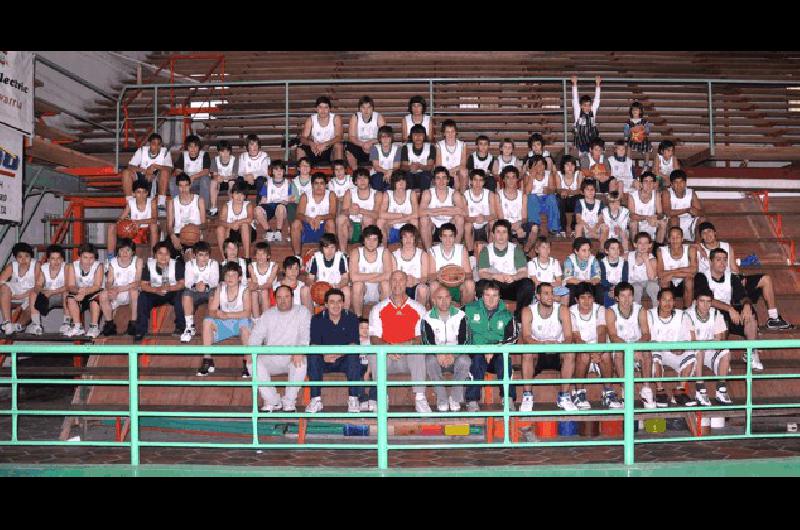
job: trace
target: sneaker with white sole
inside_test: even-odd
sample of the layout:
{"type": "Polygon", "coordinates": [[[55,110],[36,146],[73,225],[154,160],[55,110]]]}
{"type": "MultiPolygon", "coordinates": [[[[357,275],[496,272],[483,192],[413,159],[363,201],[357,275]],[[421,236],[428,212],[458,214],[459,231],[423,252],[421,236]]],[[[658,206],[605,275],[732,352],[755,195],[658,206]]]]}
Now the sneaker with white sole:
{"type": "Polygon", "coordinates": [[[586,389],[577,389],[573,394],[573,400],[578,410],[587,410],[591,409],[591,405],[586,396],[586,389]]]}
{"type": "Polygon", "coordinates": [[[279,411],[281,410],[283,406],[281,402],[279,402],[275,404],[267,404],[263,405],[260,409],[261,412],[272,412],[279,411]]]}
{"type": "Polygon", "coordinates": [[[60,334],[65,335],[68,330],[70,329],[72,325],[70,320],[68,320],[63,322],[58,331],[59,331],[60,334]]]}
{"type": "Polygon", "coordinates": [[[80,325],[76,324],[70,327],[70,328],[64,335],[68,337],[80,336],[85,334],[84,328],[80,325]]]}
{"type": "Polygon", "coordinates": [[[520,412],[531,412],[533,409],[534,401],[534,397],[532,391],[524,391],[522,396],[522,400],[519,409],[520,412]]]}
{"type": "Polygon", "coordinates": [[[319,412],[323,410],[323,405],[321,397],[315,397],[310,400],[308,405],[306,406],[305,411],[307,413],[315,413],[319,412]]]}
{"type": "MultiPolygon", "coordinates": [[[[759,352],[754,350],[751,354],[751,360],[752,370],[763,371],[764,367],[760,360],[759,352]]],[[[746,351],[744,355],[746,363],[746,351]]]]}
{"type": "Polygon", "coordinates": [[[421,413],[431,413],[432,411],[428,402],[424,394],[417,394],[415,401],[415,406],[416,412],[421,413]]]}
{"type": "Polygon", "coordinates": [[[776,319],[769,318],[767,322],[767,328],[771,330],[789,330],[794,329],[793,325],[787,322],[779,315],[776,319]]]}
{"type": "Polygon", "coordinates": [[[673,392],[672,400],[677,406],[682,407],[692,407],[697,406],[697,401],[690,398],[684,388],[676,388],[673,392]]]}
{"type": "Polygon", "coordinates": [[[7,321],[2,324],[2,328],[3,332],[7,335],[9,335],[13,334],[16,330],[16,326],[12,323],[9,321],[7,321]]]}
{"type": "Polygon", "coordinates": [[[91,324],[86,332],[86,336],[87,336],[93,339],[97,338],[100,334],[100,330],[98,325],[91,324]]]}
{"type": "MultiPolygon", "coordinates": [[[[283,240],[282,233],[279,231],[275,231],[273,235],[273,241],[276,242],[282,242],[283,240]]],[[[289,241],[288,237],[287,240],[288,241],[289,241]]]]}
{"type": "Polygon", "coordinates": [[[215,372],[215,368],[213,359],[207,358],[203,358],[202,364],[200,368],[197,373],[197,376],[202,377],[208,376],[210,374],[215,372]]]}
{"type": "Polygon", "coordinates": [[[480,407],[478,402],[476,401],[469,401],[467,404],[467,411],[470,412],[478,412],[480,411],[480,407]]]}
{"type": "Polygon", "coordinates": [[[708,396],[707,390],[705,388],[701,388],[696,390],[695,395],[696,400],[700,406],[711,406],[711,402],[708,396]]]}
{"type": "Polygon", "coordinates": [[[196,334],[196,329],[192,326],[187,326],[184,331],[180,336],[180,340],[183,344],[191,341],[193,336],[196,334]]]}
{"type": "Polygon", "coordinates": [[[448,403],[450,411],[454,412],[458,412],[462,409],[461,408],[460,402],[454,400],[452,396],[451,395],[448,399],[448,403]]]}
{"type": "Polygon", "coordinates": [[[727,405],[732,404],[732,401],[729,395],[725,386],[719,386],[716,391],[715,400],[722,404],[727,405]]]}
{"type": "Polygon", "coordinates": [[[614,390],[609,389],[603,391],[602,396],[602,400],[603,406],[609,409],[618,409],[623,407],[623,403],[618,397],[614,390]]]}
{"type": "Polygon", "coordinates": [[[654,399],[652,388],[648,387],[643,387],[640,392],[640,397],[642,401],[644,408],[649,409],[653,409],[657,407],[657,405],[654,399]]]}
{"type": "Polygon", "coordinates": [[[354,396],[348,396],[348,413],[357,413],[361,412],[358,397],[354,396]]]}
{"type": "Polygon", "coordinates": [[[448,402],[438,402],[437,404],[437,408],[438,412],[448,412],[449,410],[449,406],[448,402]]]}
{"type": "Polygon", "coordinates": [[[296,403],[293,401],[282,400],[282,404],[284,412],[295,412],[296,410],[296,403]]]}
{"type": "Polygon", "coordinates": [[[558,393],[556,405],[566,411],[576,411],[577,408],[572,399],[569,391],[563,391],[558,393]]]}
{"type": "Polygon", "coordinates": [[[36,335],[41,335],[43,334],[43,330],[41,326],[41,325],[31,322],[27,327],[25,331],[27,334],[36,335]]]}
{"type": "Polygon", "coordinates": [[[669,402],[670,400],[668,395],[664,389],[659,389],[656,391],[655,402],[657,408],[665,408],[669,407],[669,402]]]}

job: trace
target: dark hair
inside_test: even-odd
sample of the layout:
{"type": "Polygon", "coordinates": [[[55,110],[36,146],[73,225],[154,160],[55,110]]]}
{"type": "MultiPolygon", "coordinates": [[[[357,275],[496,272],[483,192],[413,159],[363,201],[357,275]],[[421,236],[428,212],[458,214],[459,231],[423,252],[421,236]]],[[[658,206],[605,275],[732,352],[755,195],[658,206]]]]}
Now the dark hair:
{"type": "Polygon", "coordinates": [[[672,141],[666,140],[660,142],[657,151],[661,155],[665,149],[672,148],[674,149],[675,145],[672,141]]]}
{"type": "Polygon", "coordinates": [[[628,290],[632,292],[635,292],[632,284],[626,281],[621,281],[614,286],[613,293],[615,297],[618,297],[622,291],[628,290]]]}
{"type": "Polygon", "coordinates": [[[435,166],[433,170],[433,173],[434,177],[439,173],[445,173],[445,174],[449,179],[450,175],[448,169],[443,166],[435,166]]]}
{"type": "Polygon", "coordinates": [[[713,260],[716,256],[716,255],[723,254],[728,257],[728,253],[722,248],[716,248],[711,251],[709,255],[709,260],[713,260]]]}
{"type": "Polygon", "coordinates": [[[590,245],[590,249],[591,247],[591,242],[588,238],[584,237],[577,237],[573,242],[572,246],[574,251],[578,252],[582,246],[586,244],[590,245]]]}
{"type": "MultiPolygon", "coordinates": [[[[79,256],[85,253],[90,253],[94,255],[95,259],[99,258],[99,254],[97,249],[94,244],[88,243],[84,243],[79,246],[78,251],[79,256]]],[[[31,256],[32,254],[32,249],[30,249],[30,245],[26,247],[31,250],[31,256]]],[[[21,244],[28,245],[25,243],[19,243],[21,244]]],[[[15,257],[17,252],[14,252],[15,257]]]]}
{"type": "Polygon", "coordinates": [[[647,177],[651,177],[654,181],[655,182],[656,181],[656,177],[654,173],[649,170],[647,170],[642,172],[639,176],[639,181],[644,183],[644,179],[647,177]]]}
{"type": "Polygon", "coordinates": [[[332,168],[335,170],[336,166],[341,166],[345,171],[348,167],[347,163],[343,160],[339,159],[332,161],[332,168]]]}
{"type": "Polygon", "coordinates": [[[588,294],[594,296],[594,288],[590,282],[585,281],[581,281],[576,285],[575,292],[575,298],[577,299],[583,295],[588,294]]]}
{"type": "Polygon", "coordinates": [[[682,180],[686,181],[687,180],[687,176],[685,172],[681,169],[674,169],[670,174],[670,182],[674,182],[677,180],[682,180]]]}
{"type": "Polygon", "coordinates": [[[546,236],[538,236],[535,241],[535,243],[534,247],[538,247],[541,244],[551,244],[546,236]]]}
{"type": "Polygon", "coordinates": [[[532,149],[534,141],[535,142],[541,142],[543,146],[544,144],[544,140],[541,134],[537,132],[538,133],[532,133],[528,139],[527,142],[529,149],[532,149]]]}
{"type": "Polygon", "coordinates": [[[564,173],[565,171],[565,164],[571,162],[577,169],[578,163],[578,162],[575,157],[574,157],[570,155],[565,155],[560,159],[559,168],[560,172],[564,173]]]}
{"type": "Polygon", "coordinates": [[[152,141],[157,139],[159,142],[163,143],[163,140],[160,134],[156,133],[151,133],[153,134],[150,134],[147,140],[148,143],[152,142],[152,141]]]}
{"type": "Polygon", "coordinates": [[[396,183],[402,180],[402,181],[406,182],[406,186],[408,187],[408,173],[404,170],[397,170],[392,173],[391,182],[391,189],[394,190],[396,189],[396,183]]]}
{"type": "Polygon", "coordinates": [[[194,246],[193,244],[193,249],[195,253],[206,252],[210,254],[211,250],[209,243],[206,241],[198,241],[194,246]]]}
{"type": "Polygon", "coordinates": [[[479,176],[485,180],[486,179],[486,175],[484,170],[482,169],[474,169],[469,172],[469,178],[471,181],[474,176],[479,176]]]}
{"type": "Polygon", "coordinates": [[[359,325],[364,323],[369,324],[369,319],[364,317],[359,317],[358,320],[359,325]]]}
{"type": "Polygon", "coordinates": [[[237,247],[237,251],[240,246],[240,243],[238,239],[234,239],[230,237],[227,237],[223,242],[223,253],[224,255],[224,251],[229,244],[233,244],[237,247]]]}
{"type": "Polygon", "coordinates": [[[660,302],[664,295],[668,293],[673,295],[674,298],[674,294],[671,287],[665,287],[660,289],[657,295],[657,300],[660,302]]]}
{"type": "Polygon", "coordinates": [[[587,187],[591,187],[597,190],[597,185],[595,180],[591,178],[587,178],[582,181],[580,188],[583,193],[587,187]]]}
{"type": "Polygon", "coordinates": [[[374,235],[378,237],[378,245],[382,245],[381,244],[383,240],[383,235],[381,230],[377,226],[373,224],[366,227],[362,230],[362,242],[366,240],[367,237],[374,235]]]}
{"type": "Polygon", "coordinates": [[[496,221],[492,227],[492,233],[494,233],[498,227],[505,227],[510,235],[512,231],[512,224],[506,219],[500,219],[496,221]]]}
{"type": "Polygon", "coordinates": [[[634,108],[638,108],[640,112],[640,118],[644,118],[644,109],[642,105],[639,101],[635,101],[630,105],[629,110],[629,117],[633,119],[633,110],[634,108]]]}
{"type": "Polygon", "coordinates": [[[327,291],[326,292],[324,296],[324,302],[327,303],[330,297],[333,296],[340,296],[343,301],[345,297],[342,290],[337,288],[332,288],[327,291]]]}
{"type": "Polygon", "coordinates": [[[679,226],[675,225],[677,226],[670,226],[667,232],[668,236],[674,231],[677,229],[681,234],[682,236],[683,232],[683,229],[679,226]]]}
{"type": "Polygon", "coordinates": [[[457,130],[457,126],[456,122],[452,119],[447,119],[442,122],[440,129],[443,134],[445,130],[448,127],[452,127],[457,130]]]}
{"type": "Polygon", "coordinates": [[[706,288],[701,288],[696,291],[694,295],[694,299],[697,300],[702,296],[706,296],[711,298],[713,301],[714,297],[713,293],[710,289],[706,288]]]}
{"type": "Polygon", "coordinates": [[[487,290],[492,289],[499,291],[501,290],[500,288],[500,284],[496,280],[490,279],[491,280],[486,280],[483,287],[483,293],[486,293],[487,290]]]}
{"type": "Polygon", "coordinates": [[[504,180],[509,173],[513,174],[516,178],[519,178],[519,171],[516,167],[511,165],[507,165],[502,169],[501,174],[504,180]]]}
{"type": "Polygon", "coordinates": [[[444,230],[449,230],[451,231],[455,234],[457,234],[457,229],[454,223],[450,222],[445,222],[447,223],[442,224],[439,230],[441,234],[444,230]]]}
{"type": "Polygon", "coordinates": [[[424,98],[419,95],[415,95],[410,98],[408,102],[408,107],[407,109],[409,113],[412,113],[412,104],[418,103],[422,105],[422,109],[423,115],[427,108],[427,104],[424,98]]]}
{"type": "Polygon", "coordinates": [[[379,128],[377,132],[379,139],[381,135],[386,134],[391,138],[393,135],[393,131],[392,127],[388,125],[384,125],[379,128]]]}
{"type": "Polygon", "coordinates": [[[299,267],[301,266],[301,260],[296,256],[291,255],[284,258],[282,265],[283,269],[285,270],[295,265],[299,267]]]}
{"type": "Polygon", "coordinates": [[[319,244],[319,248],[322,249],[329,245],[333,245],[338,247],[338,243],[337,236],[332,233],[324,233],[320,238],[319,244]]]}
{"type": "Polygon", "coordinates": [[[269,256],[271,253],[271,249],[269,243],[265,241],[260,241],[255,244],[255,250],[256,254],[259,250],[261,250],[265,251],[269,256]]]}
{"type": "Polygon", "coordinates": [[[234,271],[240,276],[242,276],[242,270],[240,266],[237,262],[229,262],[227,263],[226,263],[223,269],[223,277],[228,272],[234,271]]]}
{"type": "Polygon", "coordinates": [[[501,149],[506,143],[511,144],[512,148],[514,147],[514,143],[512,139],[509,137],[505,137],[500,141],[499,146],[501,149]]]}
{"type": "Polygon", "coordinates": [[[540,162],[546,166],[546,159],[541,155],[535,154],[529,158],[528,161],[528,167],[531,168],[540,162]]]}
{"type": "Polygon", "coordinates": [[[410,129],[408,135],[409,133],[409,139],[413,134],[418,133],[419,133],[423,134],[424,138],[427,138],[427,134],[426,130],[424,126],[420,124],[414,124],[410,129]]]}
{"type": "Polygon", "coordinates": [[[415,239],[415,246],[417,245],[419,237],[419,232],[418,228],[414,225],[410,223],[405,223],[407,224],[402,225],[399,231],[400,238],[402,239],[403,234],[408,233],[413,234],[415,239]]]}
{"type": "Polygon", "coordinates": [[[355,170],[353,177],[353,181],[357,180],[358,177],[363,176],[368,178],[369,179],[370,178],[370,174],[368,169],[363,167],[360,167],[355,170]]]}
{"type": "Polygon", "coordinates": [[[646,232],[642,231],[638,233],[637,233],[634,238],[634,242],[638,241],[639,239],[643,237],[647,239],[651,244],[653,240],[651,235],[646,232]]]}
{"type": "Polygon", "coordinates": [[[290,295],[293,295],[294,291],[293,290],[290,286],[284,284],[283,284],[278,285],[274,290],[274,295],[277,296],[279,290],[283,288],[287,289],[289,291],[290,295]]]}
{"type": "Polygon", "coordinates": [[[176,185],[178,185],[182,182],[187,182],[191,184],[191,179],[189,175],[185,173],[182,173],[176,176],[176,185]]]}
{"type": "Polygon", "coordinates": [[[615,201],[620,200],[620,196],[619,191],[615,190],[616,191],[610,191],[608,194],[608,201],[615,201]]]}
{"type": "Polygon", "coordinates": [[[232,148],[230,144],[227,140],[222,140],[218,142],[217,147],[217,152],[225,150],[232,151],[232,148]]]}
{"type": "Polygon", "coordinates": [[[357,108],[359,108],[364,104],[369,104],[374,107],[374,103],[373,99],[369,96],[367,95],[363,95],[358,101],[357,108]]]}
{"type": "Polygon", "coordinates": [[[159,241],[154,244],[152,251],[154,256],[158,253],[159,250],[163,248],[167,250],[170,254],[171,256],[172,252],[172,248],[170,244],[166,241],[159,241]]]}
{"type": "Polygon", "coordinates": [[[19,242],[14,245],[12,249],[12,255],[16,257],[20,253],[27,253],[32,258],[34,255],[34,251],[31,245],[27,243],[23,242],[19,242]]]}
{"type": "Polygon", "coordinates": [[[300,164],[304,162],[308,164],[309,166],[313,166],[312,165],[308,157],[302,156],[304,157],[302,157],[298,159],[296,164],[299,169],[300,164]]]}
{"type": "Polygon", "coordinates": [[[710,229],[716,231],[715,227],[712,223],[708,221],[704,221],[698,225],[698,233],[702,233],[704,229],[710,229]]]}
{"type": "Polygon", "coordinates": [[[319,171],[312,173],[311,180],[312,184],[314,181],[321,180],[325,183],[327,184],[327,178],[325,174],[325,173],[319,171]]]}
{"type": "Polygon", "coordinates": [[[123,248],[128,248],[132,251],[135,251],[135,244],[132,239],[128,238],[120,238],[117,242],[116,248],[117,252],[123,248]]]}
{"type": "Polygon", "coordinates": [[[330,107],[332,106],[331,104],[331,100],[326,96],[319,96],[315,101],[315,107],[319,106],[321,104],[326,104],[330,107]]]}
{"type": "Polygon", "coordinates": [[[621,245],[619,239],[615,238],[610,238],[605,241],[604,246],[604,250],[608,251],[611,245],[615,243],[621,245]]]}
{"type": "Polygon", "coordinates": [[[536,295],[541,294],[541,291],[542,287],[551,287],[552,289],[552,284],[549,282],[541,282],[537,284],[535,291],[536,295]]]}
{"type": "Polygon", "coordinates": [[[586,95],[582,95],[579,100],[579,104],[582,105],[582,104],[587,102],[591,103],[592,102],[592,98],[590,96],[586,95]]]}
{"type": "Polygon", "coordinates": [[[238,181],[233,184],[230,191],[231,195],[238,193],[245,195],[247,194],[247,184],[243,181],[238,181]]]}
{"type": "Polygon", "coordinates": [[[285,171],[286,171],[286,165],[284,161],[279,159],[277,159],[271,161],[270,166],[271,170],[279,167],[285,171]]]}
{"type": "Polygon", "coordinates": [[[46,247],[45,254],[46,258],[49,258],[51,254],[55,253],[60,255],[65,260],[65,252],[62,246],[57,244],[52,244],[46,247]]]}
{"type": "Polygon", "coordinates": [[[141,179],[137,179],[134,183],[134,184],[133,188],[134,192],[139,189],[142,189],[148,192],[150,191],[151,187],[151,183],[147,181],[141,179]]]}
{"type": "Polygon", "coordinates": [[[475,142],[476,145],[481,141],[491,142],[488,136],[484,135],[480,135],[476,137],[475,142]]]}
{"type": "Polygon", "coordinates": [[[254,134],[250,134],[246,136],[245,147],[251,142],[255,142],[258,146],[260,149],[261,145],[261,144],[260,140],[258,136],[254,134]]]}
{"type": "Polygon", "coordinates": [[[184,144],[188,150],[188,146],[193,143],[200,147],[202,144],[200,138],[196,135],[193,134],[186,136],[184,144]]]}
{"type": "Polygon", "coordinates": [[[590,150],[595,147],[598,146],[604,149],[605,147],[605,143],[601,138],[597,137],[590,142],[589,146],[590,150]]]}
{"type": "Polygon", "coordinates": [[[614,144],[615,147],[624,147],[627,145],[625,141],[622,139],[615,141],[614,144]]]}

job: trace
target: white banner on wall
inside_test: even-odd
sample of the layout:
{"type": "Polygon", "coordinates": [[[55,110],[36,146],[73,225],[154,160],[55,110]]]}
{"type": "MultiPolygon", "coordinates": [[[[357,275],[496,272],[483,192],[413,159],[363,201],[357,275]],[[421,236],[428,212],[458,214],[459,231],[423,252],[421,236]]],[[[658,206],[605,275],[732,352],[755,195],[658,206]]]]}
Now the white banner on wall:
{"type": "Polygon", "coordinates": [[[15,51],[0,51],[0,123],[7,125],[30,136],[33,132],[34,122],[34,56],[33,52],[15,51]]]}
{"type": "Polygon", "coordinates": [[[0,125],[0,220],[16,222],[21,222],[22,215],[23,151],[23,136],[19,131],[0,125]]]}

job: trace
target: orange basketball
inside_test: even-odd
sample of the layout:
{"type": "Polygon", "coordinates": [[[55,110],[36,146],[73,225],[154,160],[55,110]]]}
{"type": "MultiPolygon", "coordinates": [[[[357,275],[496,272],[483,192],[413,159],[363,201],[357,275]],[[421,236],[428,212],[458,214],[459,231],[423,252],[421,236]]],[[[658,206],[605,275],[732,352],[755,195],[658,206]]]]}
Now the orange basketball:
{"type": "Polygon", "coordinates": [[[129,238],[134,239],[138,234],[139,228],[137,223],[129,219],[124,219],[117,222],[117,227],[116,229],[118,238],[129,238]]]}
{"type": "Polygon", "coordinates": [[[451,265],[447,265],[441,268],[438,273],[438,282],[447,287],[456,287],[462,284],[466,278],[466,273],[463,267],[452,264],[451,265]]]}
{"type": "Polygon", "coordinates": [[[645,128],[640,125],[631,128],[631,138],[632,142],[637,143],[642,143],[645,138],[645,128]]]}
{"type": "Polygon", "coordinates": [[[317,281],[312,285],[311,290],[311,297],[315,304],[320,305],[324,305],[325,301],[325,294],[333,287],[327,282],[321,281],[317,281]]]}
{"type": "Polygon", "coordinates": [[[179,235],[179,239],[182,246],[191,246],[197,243],[201,238],[201,230],[199,226],[194,224],[186,224],[181,230],[179,235]]]}
{"type": "Polygon", "coordinates": [[[599,177],[607,175],[606,174],[606,168],[604,164],[599,163],[594,165],[591,169],[592,173],[595,177],[599,177]]]}
{"type": "Polygon", "coordinates": [[[311,261],[315,255],[316,249],[310,248],[303,253],[302,257],[301,270],[305,270],[305,271],[309,270],[311,261]]]}

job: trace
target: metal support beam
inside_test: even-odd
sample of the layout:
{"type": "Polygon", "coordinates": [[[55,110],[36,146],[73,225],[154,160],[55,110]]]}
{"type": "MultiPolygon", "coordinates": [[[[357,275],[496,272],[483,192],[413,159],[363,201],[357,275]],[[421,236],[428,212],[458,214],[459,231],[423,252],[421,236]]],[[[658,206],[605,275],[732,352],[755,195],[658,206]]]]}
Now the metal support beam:
{"type": "Polygon", "coordinates": [[[98,87],[57,64],[37,54],[35,56],[35,61],[39,62],[47,66],[68,78],[95,92],[105,98],[112,101],[114,100],[113,96],[98,87]]]}

